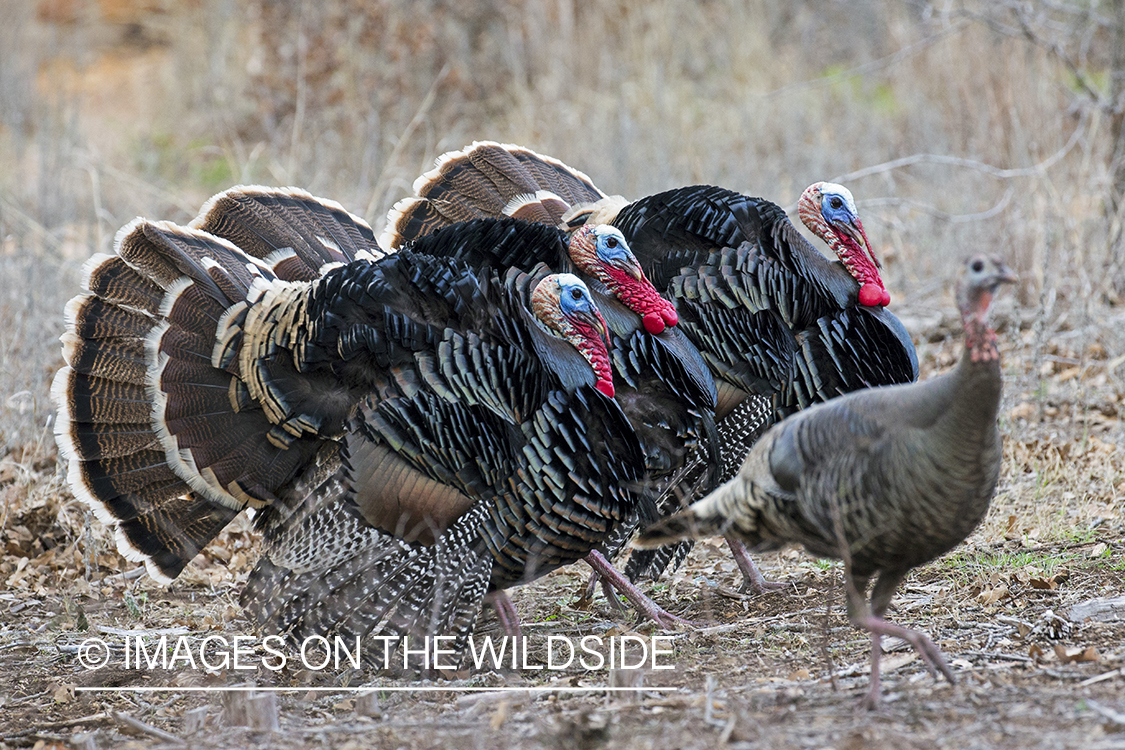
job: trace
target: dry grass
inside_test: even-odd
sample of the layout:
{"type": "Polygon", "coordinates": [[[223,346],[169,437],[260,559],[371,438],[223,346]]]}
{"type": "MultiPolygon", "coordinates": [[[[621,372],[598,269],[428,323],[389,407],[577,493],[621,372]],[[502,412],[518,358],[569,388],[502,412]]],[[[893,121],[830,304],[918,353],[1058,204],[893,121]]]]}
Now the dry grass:
{"type": "MultiPolygon", "coordinates": [[[[1082,704],[1088,698],[1123,709],[1124,676],[1079,689],[1082,680],[1121,665],[1121,627],[1085,626],[1061,641],[1022,637],[1014,619],[1032,623],[1088,597],[1120,593],[1125,493],[1125,316],[1108,279],[1108,118],[1082,83],[1105,95],[1111,29],[1094,15],[1056,3],[1032,3],[1031,29],[1079,64],[1081,80],[1048,47],[1028,41],[1008,3],[845,2],[492,0],[478,3],[326,1],[17,0],[0,3],[0,472],[0,524],[4,529],[0,607],[1,745],[32,745],[37,735],[65,741],[74,727],[51,724],[115,708],[175,732],[196,698],[73,699],[66,687],[86,679],[65,650],[93,627],[186,627],[196,633],[248,631],[233,602],[255,545],[245,525],[230,530],[170,592],[118,575],[128,567],[56,475],[48,392],[66,300],[77,290],[81,262],[95,251],[109,251],[115,231],[137,214],[186,222],[209,194],[238,183],[294,184],[339,201],[375,224],[438,154],[482,137],[522,143],[585,170],[606,191],[634,195],[694,182],[714,182],[789,205],[812,180],[842,178],[854,192],[885,269],[895,308],[915,336],[926,373],[951,365],[957,347],[948,280],[956,261],[972,249],[987,248],[1005,256],[1021,275],[1020,287],[997,310],[1006,362],[1004,473],[992,514],[963,548],[913,575],[899,600],[899,618],[928,629],[952,656],[965,658],[957,691],[931,683],[915,662],[889,677],[900,699],[880,718],[852,717],[850,707],[864,676],[840,676],[844,694],[832,693],[825,654],[839,667],[863,663],[867,645],[825,601],[840,601],[838,569],[791,551],[765,559],[767,574],[799,582],[794,598],[750,600],[732,594],[730,560],[705,544],[681,573],[655,587],[658,600],[731,628],[682,635],[675,696],[633,703],[581,697],[473,707],[423,696],[385,699],[381,723],[357,717],[342,698],[283,697],[284,736],[267,740],[275,746],[340,745],[355,735],[385,745],[695,746],[726,739],[752,746],[1113,746],[1123,729],[1082,704]],[[1060,665],[1051,645],[1100,648],[1099,663],[1060,665]],[[1058,591],[1031,585],[1067,570],[1058,591]]],[[[572,606],[580,573],[562,572],[516,594],[526,618],[572,633],[612,627],[607,609],[572,606]]],[[[104,718],[74,725],[116,743],[122,727],[104,718]]],[[[236,745],[256,737],[226,729],[198,745],[236,745]]]]}
{"type": "MultiPolygon", "coordinates": [[[[849,181],[882,257],[895,304],[941,306],[953,260],[982,246],[1004,254],[1021,274],[1020,316],[1039,320],[1043,341],[1058,331],[1079,331],[1113,313],[1105,309],[1107,248],[1103,202],[1109,186],[1107,118],[1083,93],[1059,59],[1041,48],[965,17],[921,4],[862,1],[831,4],[714,1],[697,4],[512,0],[460,5],[342,0],[328,3],[137,0],[18,0],[0,8],[0,259],[6,280],[0,300],[7,321],[0,362],[14,380],[4,397],[28,391],[0,411],[0,432],[9,446],[34,439],[49,415],[42,373],[58,364],[52,340],[60,325],[56,313],[75,286],[77,263],[95,250],[108,251],[116,229],[138,214],[187,221],[210,194],[238,182],[294,184],[338,200],[376,225],[438,153],[482,137],[525,143],[585,170],[607,191],[633,195],[703,180],[790,204],[808,182],[866,171],[849,181]],[[962,161],[867,169],[924,153],[962,161]]],[[[1086,41],[1084,62],[1094,81],[1105,80],[1107,29],[1075,25],[1072,37],[1086,41]]],[[[1000,6],[967,4],[968,11],[989,10],[1011,25],[1000,6]]]]}

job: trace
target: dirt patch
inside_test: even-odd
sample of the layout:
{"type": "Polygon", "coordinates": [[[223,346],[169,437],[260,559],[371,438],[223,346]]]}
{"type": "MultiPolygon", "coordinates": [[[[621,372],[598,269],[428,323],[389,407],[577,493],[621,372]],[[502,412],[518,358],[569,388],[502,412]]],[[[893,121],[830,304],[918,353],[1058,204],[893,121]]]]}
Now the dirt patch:
{"type": "MultiPolygon", "coordinates": [[[[167,590],[141,575],[116,553],[107,533],[64,488],[51,450],[11,451],[0,466],[0,511],[4,524],[0,581],[0,747],[142,747],[183,744],[199,747],[712,747],[920,748],[927,747],[1125,747],[1125,620],[1072,622],[1075,604],[1125,593],[1125,472],[1119,416],[1123,393],[1107,358],[1070,351],[1055,356],[1082,366],[1032,366],[1036,338],[1027,330],[1006,333],[1005,463],[1001,486],[987,520],[962,547],[910,575],[896,596],[891,619],[928,632],[948,657],[958,680],[954,687],[930,676],[907,644],[889,642],[884,660],[885,707],[874,713],[857,713],[856,704],[868,686],[869,639],[843,616],[841,568],[791,549],[759,558],[766,576],[793,584],[787,591],[756,597],[737,592],[738,572],[722,544],[702,542],[680,570],[647,588],[657,602],[697,625],[664,632],[622,620],[603,598],[581,602],[587,572],[578,565],[511,592],[528,637],[527,663],[546,664],[546,637],[621,636],[666,636],[673,669],[618,672],[574,664],[563,670],[499,669],[434,683],[392,679],[364,669],[269,669],[195,668],[123,668],[120,648],[107,667],[88,671],[78,659],[82,642],[97,637],[116,647],[129,637],[203,639],[255,634],[237,606],[238,591],[257,554],[250,523],[240,519],[167,590]],[[278,688],[277,701],[277,732],[234,726],[229,718],[247,705],[245,699],[193,691],[224,684],[278,688]],[[422,685],[490,690],[484,693],[396,692],[396,688],[422,685]],[[152,692],[84,692],[85,687],[169,688],[152,692]],[[635,690],[580,693],[573,688],[608,685],[635,690]],[[496,693],[499,686],[551,690],[496,693]]],[[[958,344],[941,340],[921,346],[925,373],[947,365],[958,344]]],[[[490,615],[479,633],[499,635],[490,615]]]]}

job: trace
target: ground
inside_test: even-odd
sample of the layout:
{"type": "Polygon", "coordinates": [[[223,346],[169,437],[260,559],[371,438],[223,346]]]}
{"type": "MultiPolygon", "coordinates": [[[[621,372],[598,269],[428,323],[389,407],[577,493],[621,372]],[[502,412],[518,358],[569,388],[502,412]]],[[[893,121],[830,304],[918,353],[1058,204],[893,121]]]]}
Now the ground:
{"type": "MultiPolygon", "coordinates": [[[[792,584],[784,591],[760,596],[738,593],[738,572],[722,544],[702,542],[679,571],[646,588],[656,601],[695,624],[661,632],[618,615],[599,594],[592,603],[579,600],[588,572],[579,565],[512,592],[529,638],[529,664],[543,663],[546,635],[666,635],[673,648],[674,670],[484,671],[458,679],[419,683],[352,670],[216,671],[124,670],[118,662],[90,672],[78,660],[78,644],[93,636],[115,643],[129,634],[191,638],[255,633],[237,606],[238,591],[257,553],[250,524],[239,520],[169,588],[156,585],[115,552],[108,534],[65,489],[52,447],[43,444],[12,452],[0,467],[4,545],[0,571],[0,747],[389,747],[797,747],[820,748],[1026,747],[1125,748],[1125,610],[1105,622],[1081,619],[1077,604],[1125,595],[1125,472],[1119,411],[1123,403],[1121,333],[1108,323],[1074,337],[1021,325],[1001,312],[1006,388],[1000,423],[1006,439],[1001,485],[985,523],[954,552],[913,572],[896,595],[890,620],[928,632],[950,660],[957,684],[934,679],[905,643],[888,643],[884,664],[885,704],[875,713],[856,710],[868,683],[869,640],[842,616],[842,569],[794,548],[758,557],[766,576],[792,584]],[[247,701],[188,689],[226,684],[292,688],[277,694],[279,731],[252,730],[230,719],[247,701]],[[408,686],[489,688],[485,693],[393,691],[408,686]],[[167,687],[159,692],[83,692],[79,687],[167,687]],[[635,691],[576,693],[564,689],[611,684],[635,691]],[[500,687],[556,687],[538,692],[497,692],[500,687]]],[[[918,339],[924,376],[951,365],[959,345],[949,316],[927,323],[929,334],[918,339]]],[[[495,632],[495,622],[487,617],[481,632],[495,632]]]]}

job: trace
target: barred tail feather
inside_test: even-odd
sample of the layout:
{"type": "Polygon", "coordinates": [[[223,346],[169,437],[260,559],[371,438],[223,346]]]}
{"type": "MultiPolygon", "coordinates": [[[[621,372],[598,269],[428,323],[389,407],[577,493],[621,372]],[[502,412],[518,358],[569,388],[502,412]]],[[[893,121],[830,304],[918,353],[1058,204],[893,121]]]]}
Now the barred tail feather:
{"type": "Polygon", "coordinates": [[[295,450],[278,449],[266,437],[271,425],[260,409],[234,397],[242,392],[236,365],[212,366],[217,327],[230,308],[243,305],[254,283],[274,279],[268,265],[216,236],[168,223],[137,220],[126,226],[115,238],[116,255],[95,255],[83,268],[84,291],[69,302],[65,311],[66,331],[61,338],[65,363],[51,385],[57,411],[56,438],[74,493],[94,509],[101,520],[115,526],[119,550],[130,560],[144,562],[155,579],[170,581],[246,505],[272,502],[278,487],[290,478],[315,446],[308,440],[295,450]]]}
{"type": "Polygon", "coordinates": [[[676,571],[694,547],[694,540],[685,540],[677,543],[653,549],[636,549],[632,550],[623,572],[629,580],[635,582],[642,579],[659,580],[667,570],[676,571]]]}
{"type": "Polygon", "coordinates": [[[721,518],[711,518],[698,516],[694,510],[689,509],[658,522],[642,531],[634,543],[635,547],[642,550],[651,549],[679,543],[683,540],[689,539],[693,540],[722,534],[725,525],[721,518]]]}
{"type": "Polygon", "coordinates": [[[386,231],[379,240],[388,249],[396,248],[447,225],[479,218],[513,217],[558,225],[573,205],[599,200],[606,197],[585,174],[557,160],[516,145],[477,140],[464,150],[449,152],[437,158],[435,168],[419,177],[414,183],[415,197],[402,200],[389,212],[386,231]]]}
{"type": "MultiPolygon", "coordinates": [[[[718,436],[714,442],[719,448],[718,462],[698,452],[669,483],[656,503],[660,512],[666,515],[706,491],[704,483],[707,477],[703,465],[711,463],[716,465],[719,482],[734,478],[751,448],[769,427],[773,416],[772,400],[757,396],[750,396],[737,403],[717,425],[718,436]]],[[[681,564],[694,546],[694,541],[688,540],[656,549],[633,549],[624,572],[633,581],[646,577],[656,581],[670,566],[673,571],[681,564]]]]}
{"type": "Polygon", "coordinates": [[[316,197],[298,188],[275,188],[256,186],[237,186],[212,197],[192,223],[192,227],[229,241],[249,255],[267,262],[277,277],[286,281],[308,281],[319,277],[334,265],[358,260],[374,260],[384,257],[370,226],[361,218],[350,213],[336,202],[316,197]]]}

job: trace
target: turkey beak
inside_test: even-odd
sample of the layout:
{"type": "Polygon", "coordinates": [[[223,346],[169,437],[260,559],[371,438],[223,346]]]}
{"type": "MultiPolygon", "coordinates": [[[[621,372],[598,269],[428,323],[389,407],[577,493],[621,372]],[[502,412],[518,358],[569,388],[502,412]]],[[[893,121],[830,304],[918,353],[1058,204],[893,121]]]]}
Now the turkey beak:
{"type": "Polygon", "coordinates": [[[1015,283],[1019,281],[1018,275],[1005,264],[1001,262],[998,266],[997,283],[1015,283]]]}
{"type": "Polygon", "coordinates": [[[639,283],[645,281],[645,276],[638,262],[635,258],[629,258],[621,261],[615,265],[630,275],[630,277],[639,283]]]}
{"type": "Polygon", "coordinates": [[[583,320],[596,330],[605,342],[608,350],[610,347],[610,339],[607,326],[601,314],[595,311],[593,312],[581,311],[575,315],[583,320]]]}
{"type": "Polygon", "coordinates": [[[877,257],[874,255],[861,221],[858,217],[854,217],[846,221],[838,222],[834,222],[834,225],[839,232],[847,236],[861,251],[873,264],[877,269],[881,269],[881,264],[877,257]]]}

